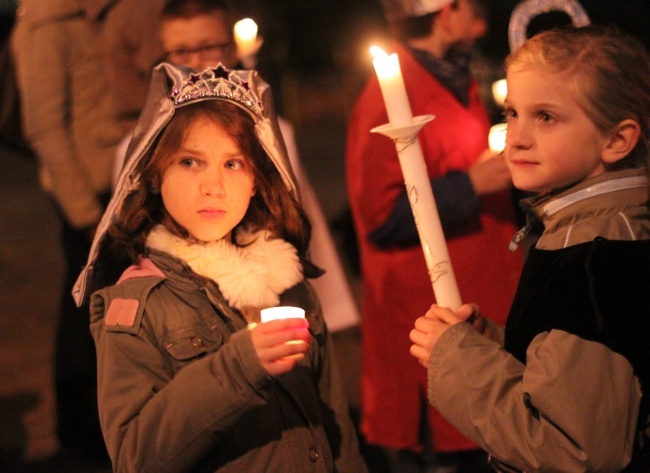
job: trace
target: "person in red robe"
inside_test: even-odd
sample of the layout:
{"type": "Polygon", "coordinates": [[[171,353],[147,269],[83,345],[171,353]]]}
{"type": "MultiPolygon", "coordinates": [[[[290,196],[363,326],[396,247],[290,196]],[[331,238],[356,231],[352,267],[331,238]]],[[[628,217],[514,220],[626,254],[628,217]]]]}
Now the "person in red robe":
{"type": "MultiPolygon", "coordinates": [[[[434,296],[423,253],[408,200],[395,146],[391,140],[369,130],[389,122],[377,79],[373,74],[357,100],[350,119],[346,149],[346,171],[348,196],[359,247],[363,286],[362,310],[361,430],[366,442],[386,449],[394,471],[404,471],[416,464],[423,468],[423,454],[433,450],[437,462],[468,465],[470,458],[479,458],[470,471],[488,470],[486,455],[456,430],[426,402],[427,382],[426,373],[409,353],[409,333],[416,319],[429,308],[434,296]]],[[[487,31],[487,8],[482,0],[383,0],[384,11],[396,39],[388,52],[398,55],[413,115],[434,115],[435,119],[422,128],[419,138],[447,242],[449,253],[463,301],[480,300],[486,313],[500,314],[503,324],[514,294],[523,259],[522,254],[508,251],[508,243],[517,230],[513,203],[511,178],[502,156],[488,150],[489,116],[479,97],[479,85],[469,72],[469,47],[487,31]]]]}

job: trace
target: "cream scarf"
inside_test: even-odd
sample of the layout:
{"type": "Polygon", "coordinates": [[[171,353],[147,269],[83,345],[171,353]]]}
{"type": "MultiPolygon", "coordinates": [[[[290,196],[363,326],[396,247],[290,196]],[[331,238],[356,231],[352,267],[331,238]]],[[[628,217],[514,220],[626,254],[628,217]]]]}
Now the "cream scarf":
{"type": "Polygon", "coordinates": [[[231,306],[241,310],[252,306],[258,308],[278,306],[281,293],[303,280],[302,266],[297,255],[297,250],[289,243],[280,239],[274,239],[266,232],[239,232],[238,241],[249,243],[245,246],[236,246],[224,239],[205,243],[192,243],[173,235],[162,225],[157,225],[147,237],[146,247],[167,253],[186,262],[193,271],[216,282],[225,298],[231,306]]]}

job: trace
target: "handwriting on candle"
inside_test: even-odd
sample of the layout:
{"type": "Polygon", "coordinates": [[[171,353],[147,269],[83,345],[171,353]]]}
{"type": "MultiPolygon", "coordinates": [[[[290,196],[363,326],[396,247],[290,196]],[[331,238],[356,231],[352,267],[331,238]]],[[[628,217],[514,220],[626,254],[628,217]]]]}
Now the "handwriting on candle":
{"type": "MultiPolygon", "coordinates": [[[[422,223],[419,212],[417,210],[418,192],[416,187],[405,183],[406,188],[409,201],[411,205],[413,215],[416,226],[420,235],[422,247],[426,255],[426,260],[432,262],[436,259],[431,249],[431,246],[426,236],[421,230],[422,228],[422,223]]],[[[449,261],[440,261],[435,263],[432,267],[428,268],[428,272],[431,282],[434,283],[442,276],[447,273],[445,265],[449,261]]]]}
{"type": "Polygon", "coordinates": [[[424,254],[428,272],[437,303],[442,306],[456,310],[461,306],[461,301],[434,199],[421,147],[417,136],[423,126],[434,118],[432,115],[413,117],[399,63],[397,54],[387,54],[380,48],[373,46],[370,51],[374,58],[373,62],[389,121],[388,124],[373,128],[371,131],[380,133],[393,140],[397,151],[398,158],[403,175],[409,201],[424,254]]]}

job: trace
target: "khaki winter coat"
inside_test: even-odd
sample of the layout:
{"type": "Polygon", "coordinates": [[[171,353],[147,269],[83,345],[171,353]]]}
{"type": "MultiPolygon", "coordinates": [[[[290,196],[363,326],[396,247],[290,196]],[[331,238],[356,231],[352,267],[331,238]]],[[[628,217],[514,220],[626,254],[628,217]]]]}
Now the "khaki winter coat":
{"type": "Polygon", "coordinates": [[[102,428],[115,471],[145,473],[200,471],[211,472],[365,472],[366,468],[359,453],[355,431],[350,419],[345,394],[332,352],[331,342],[312,288],[307,282],[301,283],[282,294],[280,304],[305,308],[312,338],[309,351],[291,372],[274,378],[269,376],[257,358],[244,318],[240,312],[229,307],[215,283],[194,273],[185,263],[164,253],[151,250],[149,257],[127,271],[118,284],[94,293],[91,302],[91,328],[98,350],[99,405],[102,428]]]}

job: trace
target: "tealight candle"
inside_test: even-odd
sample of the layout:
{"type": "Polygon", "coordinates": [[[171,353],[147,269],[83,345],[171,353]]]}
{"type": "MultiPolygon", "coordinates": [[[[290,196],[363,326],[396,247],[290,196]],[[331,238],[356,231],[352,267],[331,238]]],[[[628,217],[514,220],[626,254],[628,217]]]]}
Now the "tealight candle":
{"type": "Polygon", "coordinates": [[[266,308],[260,311],[261,319],[262,322],[267,322],[272,320],[276,320],[290,318],[305,318],[305,313],[304,309],[298,307],[286,306],[280,306],[276,307],[266,308]]]}
{"type": "Polygon", "coordinates": [[[507,123],[498,123],[500,124],[493,125],[490,129],[488,140],[490,150],[496,153],[501,153],[505,149],[505,145],[507,128],[507,123]]]}
{"type": "MultiPolygon", "coordinates": [[[[305,318],[305,312],[302,308],[290,306],[280,306],[276,307],[266,308],[260,311],[261,319],[262,323],[274,320],[278,320],[290,318],[305,318]]],[[[284,343],[291,344],[297,344],[302,342],[297,340],[296,340],[292,340],[284,343]]],[[[284,358],[290,358],[289,356],[284,358]]]]}
{"type": "Polygon", "coordinates": [[[239,57],[245,57],[253,55],[257,52],[257,38],[258,26],[251,18],[245,18],[235,23],[234,28],[234,35],[237,46],[239,57]]]}

